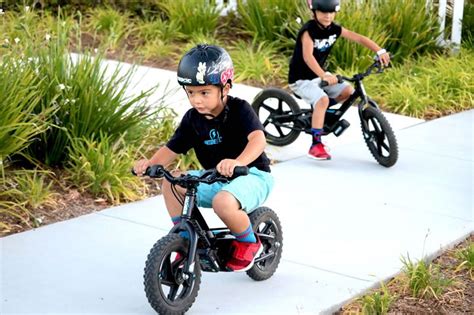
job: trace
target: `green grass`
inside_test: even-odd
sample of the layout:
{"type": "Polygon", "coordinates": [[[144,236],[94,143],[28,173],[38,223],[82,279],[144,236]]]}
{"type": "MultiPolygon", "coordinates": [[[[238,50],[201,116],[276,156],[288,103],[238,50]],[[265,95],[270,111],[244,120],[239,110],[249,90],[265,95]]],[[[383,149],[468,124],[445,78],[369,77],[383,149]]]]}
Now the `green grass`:
{"type": "Polygon", "coordinates": [[[396,65],[392,68],[387,69],[383,75],[370,77],[366,82],[367,92],[374,98],[388,111],[414,117],[430,119],[474,108],[474,55],[473,51],[462,49],[459,55],[452,56],[444,55],[436,55],[416,60],[409,60],[401,65],[396,65]]]}
{"type": "Polygon", "coordinates": [[[474,243],[471,242],[466,248],[461,249],[456,252],[456,256],[457,258],[460,262],[455,271],[459,271],[464,269],[467,270],[471,278],[471,280],[474,280],[474,243]]]}
{"type": "Polygon", "coordinates": [[[93,139],[81,138],[76,138],[69,149],[70,159],[66,167],[71,182],[82,191],[89,191],[98,197],[103,197],[115,204],[125,201],[131,201],[139,199],[142,195],[144,191],[144,187],[140,180],[131,174],[131,170],[134,159],[134,154],[123,138],[115,140],[101,132],[100,136],[93,139]]]}
{"type": "Polygon", "coordinates": [[[55,199],[57,195],[52,188],[53,183],[52,178],[52,172],[43,170],[20,170],[22,171],[17,171],[13,178],[11,179],[15,186],[15,191],[10,193],[16,203],[25,204],[30,209],[35,209],[44,206],[52,206],[56,205],[55,199]]]}
{"type": "Polygon", "coordinates": [[[208,35],[214,34],[218,26],[219,16],[219,12],[213,1],[201,0],[163,0],[158,3],[159,7],[165,12],[168,22],[173,21],[179,31],[187,37],[197,33],[208,35]]]}
{"type": "Polygon", "coordinates": [[[287,60],[286,58],[277,56],[277,51],[274,45],[269,44],[266,42],[254,43],[250,45],[244,41],[239,41],[230,50],[230,54],[233,60],[235,71],[235,82],[247,81],[247,80],[260,82],[265,85],[271,82],[280,81],[286,81],[288,71],[287,60]]]}
{"type": "Polygon", "coordinates": [[[378,315],[387,314],[388,310],[389,310],[390,306],[396,298],[396,295],[390,293],[386,286],[382,282],[380,290],[365,295],[358,300],[362,307],[362,314],[371,314],[378,315]]]}
{"type": "Polygon", "coordinates": [[[405,280],[405,285],[413,297],[422,298],[428,298],[432,297],[438,299],[453,282],[453,280],[444,278],[440,271],[438,266],[432,263],[428,263],[423,260],[416,262],[412,262],[408,255],[407,259],[403,256],[401,260],[404,266],[405,280]]]}
{"type": "Polygon", "coordinates": [[[100,37],[101,46],[107,49],[117,49],[127,35],[133,31],[133,23],[130,23],[126,13],[125,14],[117,11],[109,7],[103,8],[97,7],[88,11],[85,25],[85,29],[94,34],[98,34],[100,37]]]}

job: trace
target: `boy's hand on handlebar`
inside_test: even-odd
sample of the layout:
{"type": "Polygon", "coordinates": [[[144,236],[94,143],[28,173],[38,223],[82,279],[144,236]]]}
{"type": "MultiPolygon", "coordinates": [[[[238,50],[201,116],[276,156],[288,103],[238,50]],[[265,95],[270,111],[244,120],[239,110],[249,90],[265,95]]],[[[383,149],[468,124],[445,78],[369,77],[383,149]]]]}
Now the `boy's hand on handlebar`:
{"type": "Polygon", "coordinates": [[[143,159],[136,162],[133,168],[134,171],[137,176],[142,176],[144,175],[147,168],[151,166],[150,161],[146,159],[143,159]]]}
{"type": "Polygon", "coordinates": [[[222,175],[228,177],[232,177],[234,170],[235,166],[244,166],[240,162],[234,159],[225,159],[220,161],[216,167],[216,170],[222,175]]]}
{"type": "Polygon", "coordinates": [[[337,76],[330,74],[327,73],[322,77],[322,81],[324,81],[328,82],[328,85],[333,85],[338,83],[338,79],[337,76]]]}
{"type": "Polygon", "coordinates": [[[390,54],[387,52],[384,53],[379,56],[379,59],[383,66],[387,67],[390,63],[390,54]]]}

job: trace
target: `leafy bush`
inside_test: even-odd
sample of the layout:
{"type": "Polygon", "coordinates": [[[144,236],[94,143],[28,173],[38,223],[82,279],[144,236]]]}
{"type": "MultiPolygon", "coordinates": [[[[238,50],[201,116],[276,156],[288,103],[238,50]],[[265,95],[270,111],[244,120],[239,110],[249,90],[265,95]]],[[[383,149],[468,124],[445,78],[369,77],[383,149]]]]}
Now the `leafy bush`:
{"type": "Polygon", "coordinates": [[[48,171],[34,170],[20,170],[11,178],[11,182],[15,187],[14,191],[10,191],[10,195],[16,204],[23,204],[30,209],[35,209],[41,206],[47,205],[52,206],[56,205],[55,199],[57,194],[52,191],[53,182],[51,178],[52,172],[48,171]]]}
{"type": "Polygon", "coordinates": [[[267,43],[267,42],[254,43],[250,45],[244,41],[239,41],[231,48],[230,53],[232,57],[235,69],[235,79],[237,82],[246,80],[257,81],[266,84],[270,82],[275,82],[275,80],[286,81],[288,70],[287,59],[284,57],[277,57],[278,55],[275,46],[267,43]]]}
{"type": "Polygon", "coordinates": [[[0,171],[3,171],[3,163],[9,155],[20,152],[31,143],[35,136],[44,132],[49,128],[48,117],[56,112],[58,108],[54,106],[50,106],[39,112],[35,112],[35,110],[43,98],[44,92],[40,87],[43,82],[37,80],[34,70],[26,66],[24,59],[19,59],[6,55],[0,58],[0,77],[9,79],[0,80],[0,96],[2,112],[0,116],[0,171]]]}
{"type": "Polygon", "coordinates": [[[381,77],[373,76],[366,80],[366,87],[372,97],[379,101],[383,107],[392,112],[427,119],[474,108],[474,85],[473,81],[474,65],[474,54],[469,51],[462,49],[458,56],[452,56],[436,55],[417,60],[408,60],[402,65],[388,69],[381,77]]]}
{"type": "MultiPolygon", "coordinates": [[[[273,42],[277,43],[283,38],[293,40],[296,36],[297,31],[300,27],[296,21],[298,17],[301,19],[304,11],[309,9],[306,0],[289,1],[287,0],[255,0],[253,1],[237,0],[237,11],[241,19],[241,32],[252,36],[255,40],[262,41],[273,42]]],[[[286,41],[278,48],[283,48],[292,49],[287,41],[286,41]]]]}
{"type": "Polygon", "coordinates": [[[159,6],[164,12],[169,21],[175,21],[180,32],[188,36],[197,33],[208,35],[214,33],[217,27],[220,13],[217,7],[212,1],[204,0],[164,0],[159,2],[159,6]]]}
{"type": "Polygon", "coordinates": [[[52,106],[59,107],[55,114],[51,116],[55,127],[40,135],[29,149],[31,157],[48,165],[62,164],[67,158],[67,148],[70,143],[71,139],[83,137],[90,138],[102,132],[106,133],[114,139],[119,139],[124,133],[129,142],[138,137],[133,131],[136,126],[149,115],[151,106],[146,104],[146,99],[151,93],[153,89],[146,91],[134,96],[127,96],[126,91],[130,84],[130,80],[134,70],[132,69],[121,74],[120,65],[110,73],[102,65],[103,58],[100,54],[94,57],[88,53],[79,56],[76,61],[67,53],[68,29],[64,29],[64,24],[58,20],[56,33],[61,35],[51,37],[50,41],[41,45],[30,45],[22,52],[28,59],[28,67],[36,73],[36,79],[33,83],[43,94],[38,106],[37,110],[50,108],[52,106]]]}
{"type": "Polygon", "coordinates": [[[414,55],[418,56],[425,53],[437,50],[437,38],[440,33],[437,15],[437,12],[430,12],[426,10],[426,0],[378,0],[370,2],[377,7],[377,12],[373,17],[379,29],[387,31],[389,35],[385,48],[393,54],[396,61],[401,61],[414,55]]]}
{"type": "Polygon", "coordinates": [[[90,32],[97,33],[102,37],[101,46],[112,49],[116,49],[120,44],[122,40],[126,37],[128,33],[132,31],[131,25],[128,21],[128,17],[122,13],[110,8],[94,8],[88,11],[85,27],[90,32]]]}
{"type": "Polygon", "coordinates": [[[134,155],[131,149],[123,138],[115,139],[111,136],[101,132],[99,135],[90,139],[84,138],[77,138],[73,140],[69,149],[70,160],[66,166],[66,169],[69,174],[69,179],[82,191],[90,191],[96,196],[102,196],[116,205],[124,200],[129,201],[138,200],[144,190],[143,185],[139,179],[131,174],[131,170],[134,159],[134,155]]]}

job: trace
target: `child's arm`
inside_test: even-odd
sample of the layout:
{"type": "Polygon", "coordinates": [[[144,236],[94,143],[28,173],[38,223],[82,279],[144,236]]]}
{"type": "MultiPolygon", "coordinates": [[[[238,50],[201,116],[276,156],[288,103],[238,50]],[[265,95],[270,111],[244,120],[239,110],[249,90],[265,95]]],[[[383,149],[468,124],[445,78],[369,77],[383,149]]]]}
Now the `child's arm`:
{"type": "Polygon", "coordinates": [[[248,135],[248,142],[246,146],[240,155],[235,159],[225,159],[219,162],[216,168],[219,173],[225,176],[229,177],[233,175],[233,171],[235,166],[241,166],[248,165],[256,159],[262,154],[264,150],[266,145],[266,141],[264,133],[262,130],[255,130],[248,135]]]}
{"type": "Polygon", "coordinates": [[[151,159],[143,159],[136,162],[134,168],[135,173],[140,176],[144,174],[144,173],[148,167],[153,165],[158,164],[165,166],[169,165],[178,155],[166,146],[163,146],[153,155],[151,159]]]}
{"type": "Polygon", "coordinates": [[[365,36],[359,34],[355,32],[342,28],[341,35],[342,37],[360,44],[377,53],[385,66],[389,66],[388,65],[390,61],[390,57],[388,53],[373,41],[365,36]]]}
{"type": "Polygon", "coordinates": [[[328,82],[331,85],[335,84],[339,81],[336,76],[328,74],[323,70],[313,55],[313,42],[308,32],[309,31],[305,31],[302,36],[303,58],[305,62],[312,71],[319,77],[323,80],[328,82]]]}

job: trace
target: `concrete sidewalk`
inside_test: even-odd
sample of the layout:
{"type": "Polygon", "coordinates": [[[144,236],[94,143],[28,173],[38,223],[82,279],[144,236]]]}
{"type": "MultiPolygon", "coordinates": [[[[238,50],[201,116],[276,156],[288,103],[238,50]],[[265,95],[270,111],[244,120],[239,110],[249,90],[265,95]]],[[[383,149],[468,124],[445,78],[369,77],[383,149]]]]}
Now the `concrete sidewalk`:
{"type": "MultiPolygon", "coordinates": [[[[279,148],[267,148],[270,155],[281,162],[271,167],[277,183],[266,205],[276,210],[281,220],[284,234],[283,258],[277,271],[268,281],[255,282],[244,274],[220,273],[204,273],[198,297],[188,314],[308,314],[331,313],[348,300],[401,270],[400,257],[409,255],[412,260],[434,255],[473,232],[473,132],[474,110],[425,123],[421,121],[397,115],[386,115],[396,132],[400,151],[399,161],[394,167],[387,169],[378,165],[371,156],[362,138],[358,121],[348,117],[353,126],[340,138],[329,139],[333,161],[318,162],[305,158],[309,138],[303,136],[290,146],[279,148]]],[[[143,291],[143,267],[149,250],[156,241],[167,233],[171,226],[162,198],[158,196],[142,201],[128,204],[0,239],[1,255],[0,314],[100,314],[109,313],[132,314],[153,314],[143,291]]],[[[251,101],[258,90],[237,85],[232,94],[251,101]]],[[[221,224],[209,208],[204,214],[214,227],[221,224]]],[[[174,99],[176,106],[185,109],[185,100],[177,94],[174,99]]],[[[163,71],[142,67],[148,74],[161,75],[163,71]]],[[[144,83],[154,82],[151,75],[144,83]]]]}

